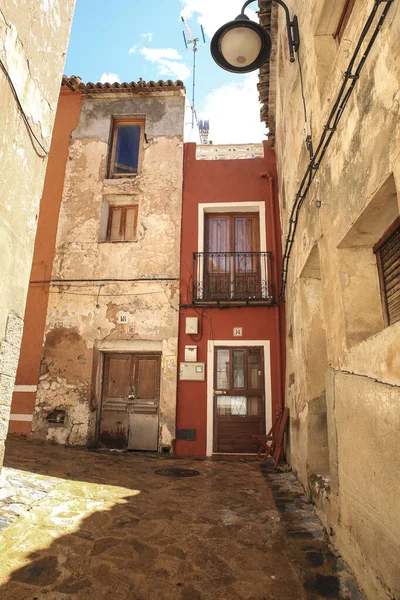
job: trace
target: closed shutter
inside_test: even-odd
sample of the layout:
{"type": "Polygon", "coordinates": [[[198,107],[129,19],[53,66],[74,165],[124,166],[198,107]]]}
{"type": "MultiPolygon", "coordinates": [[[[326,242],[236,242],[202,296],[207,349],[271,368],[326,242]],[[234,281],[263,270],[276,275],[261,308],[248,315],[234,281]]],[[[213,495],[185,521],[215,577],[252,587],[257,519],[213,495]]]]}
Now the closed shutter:
{"type": "Polygon", "coordinates": [[[136,240],[137,225],[138,205],[133,206],[121,206],[117,207],[113,206],[109,208],[109,217],[107,233],[107,240],[112,242],[119,241],[132,241],[136,240]]]}
{"type": "Polygon", "coordinates": [[[396,229],[392,230],[377,250],[378,267],[379,267],[383,300],[386,310],[387,324],[390,325],[400,320],[400,228],[398,225],[396,229]]]}

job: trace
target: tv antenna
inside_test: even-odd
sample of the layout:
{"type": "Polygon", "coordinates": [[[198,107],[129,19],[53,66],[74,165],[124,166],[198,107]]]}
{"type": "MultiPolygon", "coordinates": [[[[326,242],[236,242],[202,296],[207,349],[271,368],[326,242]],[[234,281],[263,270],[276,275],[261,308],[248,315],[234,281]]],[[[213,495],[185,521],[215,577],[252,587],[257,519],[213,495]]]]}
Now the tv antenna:
{"type": "MultiPolygon", "coordinates": [[[[186,49],[189,49],[189,45],[191,45],[193,53],[193,75],[192,98],[192,102],[191,106],[192,114],[192,129],[194,128],[195,110],[195,84],[196,80],[195,76],[196,60],[196,53],[199,47],[203,46],[206,42],[203,28],[200,24],[203,43],[199,45],[200,38],[194,38],[193,34],[185,20],[183,16],[180,17],[183,23],[187,33],[188,39],[186,38],[185,31],[182,31],[185,45],[186,49]]],[[[197,123],[197,116],[196,121],[197,123]]]]}

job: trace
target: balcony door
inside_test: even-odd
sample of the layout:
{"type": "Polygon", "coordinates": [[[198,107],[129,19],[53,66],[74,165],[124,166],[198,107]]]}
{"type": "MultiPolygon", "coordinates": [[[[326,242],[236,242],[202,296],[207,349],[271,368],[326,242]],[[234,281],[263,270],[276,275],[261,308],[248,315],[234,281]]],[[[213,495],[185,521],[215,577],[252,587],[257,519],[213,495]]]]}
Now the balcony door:
{"type": "Polygon", "coordinates": [[[211,300],[247,299],[260,296],[260,266],[259,245],[259,218],[258,213],[230,213],[214,214],[206,214],[205,229],[205,249],[204,276],[205,298],[211,300]]]}
{"type": "Polygon", "coordinates": [[[252,434],[263,434],[265,430],[265,394],[263,356],[263,347],[238,347],[216,347],[214,361],[214,408],[213,412],[214,416],[214,452],[233,453],[250,453],[258,451],[258,446],[252,438],[252,434]]]}

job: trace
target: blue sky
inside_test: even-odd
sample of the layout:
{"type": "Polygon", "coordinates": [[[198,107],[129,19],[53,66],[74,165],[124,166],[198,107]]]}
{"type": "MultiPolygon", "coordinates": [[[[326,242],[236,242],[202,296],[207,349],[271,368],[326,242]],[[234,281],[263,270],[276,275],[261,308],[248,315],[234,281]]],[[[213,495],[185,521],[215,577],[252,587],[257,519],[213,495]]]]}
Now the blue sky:
{"type": "MultiPolygon", "coordinates": [[[[211,37],[218,27],[239,14],[243,0],[154,0],[150,2],[134,0],[77,0],[65,68],[67,76],[78,75],[86,82],[103,80],[136,81],[141,77],[145,80],[172,79],[182,79],[186,85],[189,105],[192,93],[192,69],[193,53],[185,49],[182,33],[183,24],[179,16],[184,16],[195,37],[201,37],[200,22],[203,26],[206,34],[206,45],[199,48],[196,57],[196,93],[195,104],[198,117],[210,119],[210,138],[215,143],[239,143],[258,142],[265,138],[265,131],[259,122],[259,107],[256,87],[258,74],[237,75],[226,72],[218,67],[211,58],[209,47],[211,37]]],[[[197,131],[190,131],[190,109],[188,105],[185,131],[186,140],[197,141],[197,131]]],[[[255,14],[248,10],[249,17],[256,18],[255,14]]]]}

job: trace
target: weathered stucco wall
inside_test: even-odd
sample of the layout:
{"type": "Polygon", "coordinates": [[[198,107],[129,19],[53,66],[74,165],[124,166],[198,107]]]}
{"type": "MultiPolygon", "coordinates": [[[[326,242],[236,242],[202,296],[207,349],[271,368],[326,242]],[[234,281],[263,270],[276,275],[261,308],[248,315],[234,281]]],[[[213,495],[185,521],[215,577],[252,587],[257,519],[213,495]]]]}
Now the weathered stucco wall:
{"type": "Polygon", "coordinates": [[[42,368],[38,389],[32,430],[34,437],[64,443],[83,445],[95,440],[100,407],[103,360],[105,352],[159,352],[162,358],[159,447],[170,447],[175,434],[177,334],[178,330],[180,221],[182,190],[183,126],[184,98],[182,92],[148,93],[145,97],[125,92],[121,96],[103,94],[91,97],[83,96],[80,121],[72,136],[67,164],[57,238],[43,347],[42,368]],[[105,179],[112,115],[145,115],[145,137],[141,172],[133,179],[105,179]],[[128,242],[104,242],[104,212],[108,205],[138,205],[137,241],[128,242]],[[66,410],[65,424],[50,424],[45,417],[54,409],[66,410]],[[127,316],[127,323],[118,323],[119,312],[127,316]]]}
{"type": "MultiPolygon", "coordinates": [[[[400,388],[400,322],[384,328],[376,262],[372,247],[400,213],[400,127],[399,123],[400,55],[400,6],[393,2],[309,193],[301,210],[290,263],[287,291],[287,402],[291,410],[290,431],[290,461],[300,480],[313,496],[335,544],[356,573],[369,598],[400,597],[400,592],[400,468],[399,464],[400,388]]],[[[305,100],[315,148],[364,24],[374,3],[366,0],[357,0],[340,45],[331,38],[337,24],[335,12],[340,6],[324,0],[293,1],[290,9],[299,19],[305,100]]],[[[287,234],[290,209],[309,160],[304,137],[304,119],[298,66],[289,63],[284,13],[277,7],[279,22],[278,53],[273,59],[277,70],[276,129],[276,148],[280,186],[280,203],[284,242],[287,234]]],[[[378,13],[387,5],[383,2],[378,13]]]]}
{"type": "Polygon", "coordinates": [[[4,66],[0,70],[0,111],[1,117],[0,154],[0,270],[2,277],[0,299],[0,468],[2,460],[23,325],[23,319],[40,199],[42,191],[47,160],[47,155],[28,131],[6,75],[6,71],[15,89],[29,124],[45,150],[49,150],[63,68],[75,1],[71,0],[54,0],[38,3],[30,0],[23,3],[11,2],[3,3],[0,12],[0,59],[4,66]]]}

